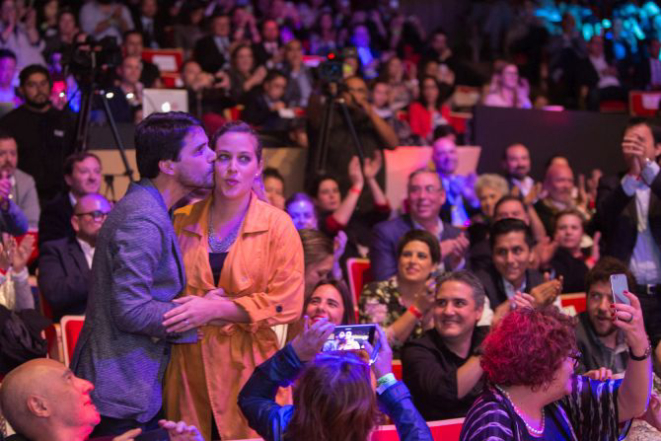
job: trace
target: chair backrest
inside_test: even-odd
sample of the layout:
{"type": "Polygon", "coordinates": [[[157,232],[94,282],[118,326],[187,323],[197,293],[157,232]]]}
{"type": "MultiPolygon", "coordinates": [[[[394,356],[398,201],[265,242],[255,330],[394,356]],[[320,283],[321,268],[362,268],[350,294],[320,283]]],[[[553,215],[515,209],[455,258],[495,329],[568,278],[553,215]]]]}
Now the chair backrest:
{"type": "Polygon", "coordinates": [[[587,306],[586,293],[573,293],[571,294],[564,294],[560,295],[560,302],[563,309],[569,309],[570,312],[575,312],[569,315],[574,315],[586,311],[587,306]]]}
{"type": "Polygon", "coordinates": [[[369,259],[359,258],[349,258],[347,261],[347,270],[349,282],[349,287],[354,297],[356,311],[358,307],[360,295],[364,285],[372,281],[373,279],[370,270],[371,267],[369,259]]]}
{"type": "Polygon", "coordinates": [[[166,72],[179,72],[183,64],[184,58],[183,50],[179,48],[163,49],[158,49],[144,48],[142,54],[142,59],[157,65],[161,73],[166,72]]]}
{"type": "Polygon", "coordinates": [[[657,114],[661,97],[661,91],[631,91],[629,94],[629,111],[631,116],[640,117],[653,117],[657,114]]]}
{"type": "Polygon", "coordinates": [[[402,364],[400,360],[393,360],[392,363],[392,371],[397,380],[402,380],[403,378],[403,371],[402,364]]]}
{"type": "Polygon", "coordinates": [[[68,316],[63,316],[60,323],[63,341],[63,348],[64,364],[68,366],[74,351],[76,344],[84,323],[85,317],[82,315],[78,316],[70,315],[68,316]]]}
{"type": "MultiPolygon", "coordinates": [[[[464,419],[463,418],[444,420],[429,422],[427,423],[430,429],[432,436],[435,441],[458,441],[464,419]]],[[[397,441],[400,439],[394,425],[383,425],[385,426],[380,426],[372,433],[371,441],[397,441]]]]}

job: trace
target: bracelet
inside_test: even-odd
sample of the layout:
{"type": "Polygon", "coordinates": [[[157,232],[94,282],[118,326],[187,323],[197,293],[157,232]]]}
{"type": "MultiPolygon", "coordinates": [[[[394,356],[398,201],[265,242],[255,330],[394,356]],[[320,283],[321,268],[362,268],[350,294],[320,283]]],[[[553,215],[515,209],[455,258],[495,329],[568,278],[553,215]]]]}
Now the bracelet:
{"type": "Polygon", "coordinates": [[[411,305],[408,309],[408,313],[409,312],[412,314],[419,320],[423,318],[423,314],[415,305],[411,305]]]}
{"type": "Polygon", "coordinates": [[[354,186],[352,187],[351,187],[349,191],[356,194],[360,195],[362,192],[362,188],[359,188],[354,186]]]}
{"type": "Polygon", "coordinates": [[[652,347],[649,343],[645,351],[642,356],[638,356],[634,355],[630,347],[629,352],[629,356],[631,360],[638,361],[643,361],[647,359],[651,354],[652,352],[652,347]]]}
{"type": "Polygon", "coordinates": [[[388,373],[378,379],[376,385],[376,392],[380,395],[391,386],[398,382],[393,373],[388,373]]]}

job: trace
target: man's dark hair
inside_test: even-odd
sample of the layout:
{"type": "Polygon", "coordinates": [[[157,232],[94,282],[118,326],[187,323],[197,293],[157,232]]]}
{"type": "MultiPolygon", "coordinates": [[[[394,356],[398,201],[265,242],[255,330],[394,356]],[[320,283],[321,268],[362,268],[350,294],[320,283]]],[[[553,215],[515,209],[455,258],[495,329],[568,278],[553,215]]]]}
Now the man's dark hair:
{"type": "Polygon", "coordinates": [[[437,126],[434,130],[433,135],[433,139],[436,140],[450,136],[454,136],[457,137],[457,133],[453,126],[452,126],[448,124],[444,124],[444,125],[437,126]]]}
{"type": "Polygon", "coordinates": [[[605,256],[598,261],[593,268],[588,271],[585,280],[585,288],[587,293],[595,283],[604,282],[610,283],[610,276],[614,274],[625,274],[627,279],[629,290],[633,292],[635,290],[636,282],[633,276],[626,265],[621,261],[613,257],[605,256]]]}
{"type": "Polygon", "coordinates": [[[524,202],[521,197],[516,196],[512,195],[505,195],[498,200],[494,208],[494,216],[498,211],[498,210],[502,204],[513,201],[520,203],[524,211],[526,211],[526,207],[524,202]]]}
{"type": "Polygon", "coordinates": [[[7,130],[5,129],[1,129],[0,127],[0,141],[3,140],[11,139],[15,140],[15,138],[13,134],[7,130]]]}
{"type": "Polygon", "coordinates": [[[143,35],[140,31],[133,29],[126,31],[123,34],[123,40],[121,41],[126,41],[127,37],[131,36],[132,35],[139,35],[143,40],[144,41],[143,35]]]}
{"type": "Polygon", "coordinates": [[[184,139],[193,128],[198,127],[202,130],[202,125],[199,120],[184,112],[170,112],[168,113],[153,113],[137,125],[135,132],[135,145],[137,166],[141,177],[152,179],[157,177],[160,172],[159,161],[168,160],[178,161],[181,149],[184,145],[184,139]]]}
{"type": "Polygon", "coordinates": [[[102,164],[101,160],[96,154],[89,152],[80,152],[69,155],[65,160],[63,167],[63,172],[65,176],[70,176],[72,175],[75,164],[83,161],[91,157],[96,159],[100,165],[102,164]]]}
{"type": "Polygon", "coordinates": [[[36,64],[32,64],[22,69],[19,75],[19,82],[20,86],[24,86],[30,76],[39,73],[44,74],[52,86],[52,80],[48,69],[41,65],[36,64]]]}
{"type": "Polygon", "coordinates": [[[526,223],[518,219],[506,218],[498,221],[493,224],[490,230],[490,245],[492,250],[493,250],[498,237],[514,232],[520,232],[524,234],[525,241],[529,248],[532,249],[534,242],[532,231],[526,223]]]}
{"type": "Polygon", "coordinates": [[[0,49],[0,59],[9,58],[15,59],[13,60],[16,61],[16,55],[12,50],[2,48],[4,49],[0,49]]]}
{"type": "Polygon", "coordinates": [[[413,229],[404,234],[398,242],[397,249],[397,256],[400,257],[405,246],[412,241],[419,241],[425,243],[428,247],[430,251],[430,256],[433,263],[438,264],[442,258],[438,239],[432,234],[425,230],[413,229]]]}
{"type": "Polygon", "coordinates": [[[287,76],[281,71],[276,69],[272,69],[267,72],[267,74],[263,81],[263,83],[267,83],[272,81],[277,78],[281,77],[287,80],[287,76]]]}

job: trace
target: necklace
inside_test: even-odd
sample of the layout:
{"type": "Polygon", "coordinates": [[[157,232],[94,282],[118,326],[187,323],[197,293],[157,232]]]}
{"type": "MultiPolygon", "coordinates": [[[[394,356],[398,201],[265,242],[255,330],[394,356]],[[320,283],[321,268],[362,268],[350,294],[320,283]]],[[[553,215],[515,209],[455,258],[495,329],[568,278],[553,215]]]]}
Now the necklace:
{"type": "Polygon", "coordinates": [[[516,406],[508,392],[507,392],[499,386],[495,385],[496,389],[502,393],[505,396],[512,406],[515,412],[523,421],[528,431],[533,435],[539,436],[543,435],[545,428],[545,411],[542,407],[541,417],[542,421],[541,427],[538,429],[533,428],[526,420],[523,415],[523,412],[516,406]]]}
{"type": "Polygon", "coordinates": [[[208,229],[208,242],[211,253],[223,253],[227,252],[236,239],[243,221],[243,219],[235,225],[232,229],[224,238],[220,239],[219,240],[213,228],[212,215],[212,209],[209,210],[208,229]]]}

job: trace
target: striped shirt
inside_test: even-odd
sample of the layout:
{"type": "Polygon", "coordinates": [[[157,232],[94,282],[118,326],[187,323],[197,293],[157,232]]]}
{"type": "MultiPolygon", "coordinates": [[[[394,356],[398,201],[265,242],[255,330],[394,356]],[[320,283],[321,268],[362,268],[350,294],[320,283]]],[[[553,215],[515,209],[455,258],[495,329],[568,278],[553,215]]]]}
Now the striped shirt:
{"type": "Polygon", "coordinates": [[[546,420],[544,436],[535,437],[529,433],[523,420],[517,415],[508,399],[492,387],[487,388],[473,405],[465,419],[459,441],[533,441],[542,439],[547,441],[564,440],[617,441],[620,433],[618,422],[617,392],[622,380],[599,382],[580,376],[573,376],[572,381],[572,393],[562,399],[550,404],[545,407],[546,420]]]}

